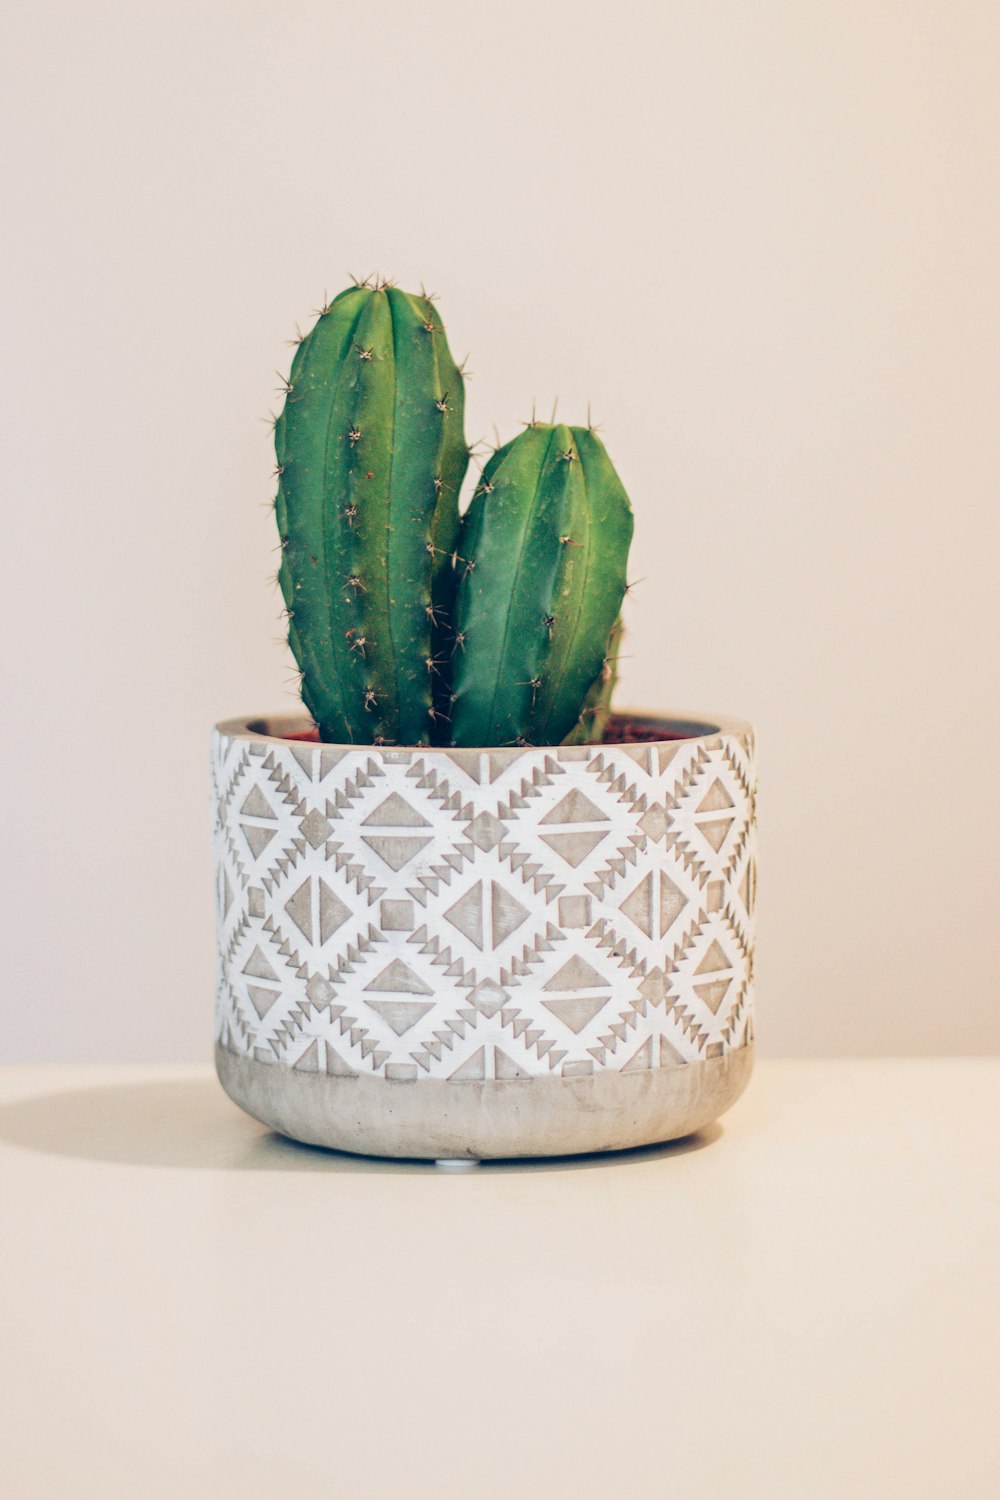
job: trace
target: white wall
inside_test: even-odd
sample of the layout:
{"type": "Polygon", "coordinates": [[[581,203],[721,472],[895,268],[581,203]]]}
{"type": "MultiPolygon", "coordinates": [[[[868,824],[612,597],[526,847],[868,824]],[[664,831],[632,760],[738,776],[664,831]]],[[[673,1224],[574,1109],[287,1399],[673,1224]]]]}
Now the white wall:
{"type": "Polygon", "coordinates": [[[4,1055],[13,1059],[181,1059],[207,1056],[213,988],[207,795],[207,732],[214,718],[289,704],[274,592],[267,411],[293,326],[353,272],[381,271],[437,291],[456,355],[471,352],[470,435],[511,432],[535,397],[579,421],[589,398],[638,510],[635,593],[622,698],[631,704],[732,711],[758,723],[762,763],[760,1039],[769,1054],[988,1051],[1000,1046],[998,981],[1000,360],[997,266],[1000,262],[1000,11],[992,0],[749,0],[471,4],[276,0],[6,0],[4,145],[5,555],[4,1055]]]}

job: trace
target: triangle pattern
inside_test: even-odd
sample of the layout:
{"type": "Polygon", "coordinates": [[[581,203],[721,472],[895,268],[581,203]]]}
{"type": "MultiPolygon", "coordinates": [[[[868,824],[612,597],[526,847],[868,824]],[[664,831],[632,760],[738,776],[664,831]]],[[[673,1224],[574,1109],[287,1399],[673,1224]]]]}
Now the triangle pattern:
{"type": "Polygon", "coordinates": [[[621,1069],[622,1073],[641,1071],[651,1068],[653,1064],[653,1037],[649,1036],[639,1048],[626,1062],[621,1069]]]}
{"type": "Polygon", "coordinates": [[[645,744],[639,743],[637,744],[624,744],[620,747],[622,752],[638,765],[645,770],[649,771],[649,758],[652,752],[649,746],[645,744]]]}
{"type": "Polygon", "coordinates": [[[546,991],[568,991],[591,988],[605,988],[606,982],[588,962],[578,955],[574,955],[551,977],[543,987],[546,991]]]}
{"type": "Polygon", "coordinates": [[[313,941],[313,929],[311,891],[311,878],[307,878],[285,903],[285,910],[309,943],[313,941]]]}
{"type": "Polygon", "coordinates": [[[273,990],[254,985],[248,985],[247,990],[249,997],[259,1019],[263,1020],[270,1009],[280,997],[280,991],[273,990]]]}
{"type": "Polygon", "coordinates": [[[327,1040],[326,1045],[326,1071],[328,1075],[340,1077],[353,1077],[357,1076],[355,1071],[335,1050],[327,1040]]]}
{"type": "Polygon", "coordinates": [[[734,804],[729,794],[720,779],[716,778],[711,785],[696,810],[699,813],[714,811],[724,811],[733,808],[734,804]]]}
{"type": "Polygon", "coordinates": [[[276,817],[274,810],[266,799],[259,785],[255,783],[251,788],[240,809],[242,815],[267,819],[274,821],[276,817]]]}
{"type": "Polygon", "coordinates": [[[577,830],[577,831],[541,835],[544,842],[572,867],[577,868],[600,842],[607,836],[606,832],[599,830],[593,831],[577,830]]]}
{"type": "Polygon", "coordinates": [[[430,826],[427,819],[402,798],[397,792],[393,792],[363,820],[365,826],[384,827],[425,827],[430,826]]]}
{"type": "Polygon", "coordinates": [[[323,1070],[321,1066],[319,1053],[320,1047],[319,1039],[314,1038],[307,1049],[293,1065],[295,1071],[318,1072],[323,1070]]]}
{"type": "Polygon", "coordinates": [[[483,898],[482,881],[478,881],[447,910],[443,914],[445,919],[482,952],[484,944],[483,911],[483,898]]]}
{"type": "Polygon", "coordinates": [[[647,936],[653,936],[652,919],[653,873],[649,872],[640,882],[619,904],[619,910],[627,917],[647,936]]]}
{"type": "Polygon", "coordinates": [[[278,975],[262,952],[261,948],[258,944],[253,950],[242,972],[249,976],[274,981],[278,981],[278,975]]]}
{"type": "Polygon", "coordinates": [[[516,931],[530,916],[528,909],[498,883],[493,881],[491,895],[492,941],[494,948],[498,946],[516,931]]]}
{"type": "Polygon", "coordinates": [[[657,749],[658,772],[662,775],[667,768],[678,754],[682,748],[679,742],[672,744],[661,744],[657,749]]]}
{"type": "Polygon", "coordinates": [[[577,1034],[601,1011],[611,998],[608,994],[600,996],[579,996],[542,1002],[568,1029],[577,1034]]]}
{"type": "Polygon", "coordinates": [[[717,940],[713,940],[695,971],[699,974],[716,972],[731,969],[733,965],[717,940]]]}
{"type": "Polygon", "coordinates": [[[411,993],[429,995],[434,993],[403,960],[396,958],[392,962],[365,986],[365,990],[385,993],[411,993]]]}
{"type": "Polygon", "coordinates": [[[452,753],[448,753],[447,758],[461,771],[479,785],[481,781],[481,764],[479,752],[457,750],[452,753]]]}
{"type": "Polygon", "coordinates": [[[659,1040],[659,1063],[660,1067],[684,1065],[686,1060],[665,1035],[661,1034],[659,1040]]]}
{"type": "Polygon", "coordinates": [[[719,852],[734,822],[734,816],[701,822],[696,825],[699,831],[717,854],[719,852]]]}
{"type": "Polygon", "coordinates": [[[718,981],[701,983],[693,986],[700,999],[711,1010],[713,1014],[717,1014],[723,1000],[732,982],[730,979],[723,979],[718,981]]]}
{"type": "Polygon", "coordinates": [[[540,819],[540,824],[556,824],[608,822],[608,817],[579,789],[573,787],[550,812],[540,819]]]}
{"type": "Polygon", "coordinates": [[[325,945],[351,915],[351,910],[346,904],[327,884],[323,879],[319,877],[319,902],[320,944],[325,945]]]}
{"type": "Polygon", "coordinates": [[[420,1020],[432,1007],[433,1002],[423,1002],[399,1000],[388,1000],[384,1001],[370,1000],[366,1004],[387,1023],[397,1036],[402,1036],[420,1020]]]}
{"type": "Polygon", "coordinates": [[[662,869],[660,875],[660,936],[665,935],[687,905],[687,897],[662,869]]]}
{"type": "Polygon", "coordinates": [[[315,765],[318,758],[314,756],[312,749],[304,746],[290,747],[290,754],[308,779],[312,779],[315,765]]]}
{"type": "Polygon", "coordinates": [[[520,752],[516,749],[504,750],[493,748],[490,752],[488,762],[491,782],[495,784],[501,779],[506,770],[520,758],[520,752]]]}
{"type": "Polygon", "coordinates": [[[363,837],[366,844],[394,871],[398,871],[432,841],[430,837],[378,836],[370,835],[363,837]]]}
{"type": "Polygon", "coordinates": [[[249,848],[255,859],[259,858],[275,836],[277,828],[267,828],[241,823],[240,827],[249,848]]]}
{"type": "Polygon", "coordinates": [[[530,1075],[498,1047],[494,1047],[494,1053],[495,1075],[496,1079],[510,1081],[528,1079],[530,1075]]]}
{"type": "Polygon", "coordinates": [[[481,1046],[452,1073],[448,1077],[454,1081],[480,1081],[485,1079],[485,1060],[486,1052],[485,1045],[481,1046]]]}

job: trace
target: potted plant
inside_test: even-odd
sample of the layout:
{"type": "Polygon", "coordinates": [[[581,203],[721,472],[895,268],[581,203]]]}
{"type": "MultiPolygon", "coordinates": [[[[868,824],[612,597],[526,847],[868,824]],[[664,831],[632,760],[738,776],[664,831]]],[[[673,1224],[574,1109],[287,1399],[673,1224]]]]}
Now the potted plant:
{"type": "Polygon", "coordinates": [[[610,713],[633,515],[625,491],[594,428],[532,421],[487,461],[463,516],[458,499],[470,457],[463,426],[464,386],[432,299],[366,280],[326,304],[296,352],[275,429],[280,581],[306,716],[237,719],[216,726],[213,753],[216,879],[220,953],[215,1060],[223,1088],[254,1117],[302,1141],[376,1155],[474,1159],[618,1149],[684,1135],[715,1119],[744,1089],[752,1064],[755,765],[752,732],[743,722],[610,713]]]}

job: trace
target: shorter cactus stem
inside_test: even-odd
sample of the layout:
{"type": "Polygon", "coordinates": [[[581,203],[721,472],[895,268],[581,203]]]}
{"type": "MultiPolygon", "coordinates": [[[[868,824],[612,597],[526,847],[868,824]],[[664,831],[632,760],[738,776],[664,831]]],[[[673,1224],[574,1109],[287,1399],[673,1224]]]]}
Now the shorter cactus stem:
{"type": "Polygon", "coordinates": [[[629,501],[599,439],[587,429],[533,422],[517,438],[491,455],[463,521],[458,550],[465,564],[456,599],[452,659],[454,703],[451,732],[455,745],[558,744],[578,725],[584,703],[601,673],[625,588],[625,568],[633,526],[629,501]]]}

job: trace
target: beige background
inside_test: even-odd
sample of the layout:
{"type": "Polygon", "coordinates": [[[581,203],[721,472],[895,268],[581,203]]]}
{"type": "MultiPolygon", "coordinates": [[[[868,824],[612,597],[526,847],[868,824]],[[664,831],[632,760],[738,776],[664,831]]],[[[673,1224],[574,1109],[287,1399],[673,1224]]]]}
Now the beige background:
{"type": "Polygon", "coordinates": [[[760,1039],[768,1054],[994,1051],[1000,1044],[997,961],[1000,704],[997,687],[1000,430],[999,11],[993,0],[718,0],[714,3],[359,4],[7,0],[3,25],[5,542],[4,1055],[11,1059],[188,1059],[207,1055],[213,987],[207,796],[207,731],[215,717],[288,705],[272,551],[268,409],[293,326],[353,272],[376,270],[437,290],[456,354],[471,353],[470,435],[510,434],[534,398],[579,421],[590,399],[637,509],[636,575],[623,698],[635,704],[729,710],[758,724],[763,773],[760,1039]]]}

